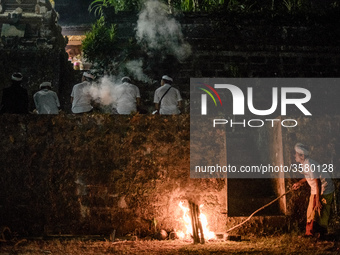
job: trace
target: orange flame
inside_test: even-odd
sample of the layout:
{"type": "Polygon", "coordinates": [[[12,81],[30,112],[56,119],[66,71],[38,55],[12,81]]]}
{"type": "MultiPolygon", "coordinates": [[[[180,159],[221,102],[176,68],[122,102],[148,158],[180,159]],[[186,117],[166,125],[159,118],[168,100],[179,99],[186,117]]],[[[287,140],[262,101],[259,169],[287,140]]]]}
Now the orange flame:
{"type": "MultiPolygon", "coordinates": [[[[183,213],[183,219],[185,224],[185,228],[186,228],[185,232],[181,231],[178,231],[177,233],[180,239],[183,239],[187,237],[191,237],[192,235],[192,228],[191,219],[189,215],[189,208],[188,208],[184,206],[182,200],[179,204],[179,207],[182,209],[183,213]]],[[[213,239],[215,238],[215,233],[209,230],[208,225],[207,217],[202,213],[200,213],[199,217],[201,222],[203,231],[204,237],[206,240],[213,239]]],[[[204,206],[202,205],[200,205],[200,208],[204,206]]]]}

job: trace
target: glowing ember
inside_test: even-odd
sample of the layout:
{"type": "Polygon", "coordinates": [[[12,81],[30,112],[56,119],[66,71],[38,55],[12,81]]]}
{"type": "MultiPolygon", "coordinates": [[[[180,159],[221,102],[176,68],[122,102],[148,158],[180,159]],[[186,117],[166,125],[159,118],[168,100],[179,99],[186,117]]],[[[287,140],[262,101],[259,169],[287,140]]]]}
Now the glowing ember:
{"type": "MultiPolygon", "coordinates": [[[[188,208],[184,206],[182,200],[179,204],[179,205],[183,212],[183,219],[185,224],[185,228],[186,228],[185,232],[181,231],[178,231],[177,233],[180,239],[183,239],[187,237],[191,237],[192,235],[192,228],[191,219],[189,213],[189,208],[188,208]]],[[[215,233],[209,230],[208,227],[208,222],[206,216],[202,213],[201,212],[199,217],[202,225],[204,236],[204,238],[207,240],[216,238],[215,237],[215,233]]],[[[200,208],[204,207],[202,206],[204,205],[200,205],[200,208]]]]}

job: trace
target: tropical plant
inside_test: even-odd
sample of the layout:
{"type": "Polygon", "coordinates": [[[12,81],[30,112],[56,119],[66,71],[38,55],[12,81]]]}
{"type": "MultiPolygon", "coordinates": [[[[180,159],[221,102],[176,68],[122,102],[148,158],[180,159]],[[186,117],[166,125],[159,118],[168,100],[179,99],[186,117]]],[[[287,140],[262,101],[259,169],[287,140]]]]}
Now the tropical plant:
{"type": "Polygon", "coordinates": [[[226,1],[224,0],[216,0],[218,1],[210,0],[183,0],[175,1],[177,0],[173,1],[168,1],[168,3],[182,10],[183,11],[191,12],[204,11],[208,11],[220,8],[224,5],[226,1]]]}
{"type": "Polygon", "coordinates": [[[95,16],[103,16],[103,11],[105,8],[112,7],[112,0],[94,0],[90,5],[88,9],[90,11],[88,12],[93,12],[95,16]]]}
{"type": "Polygon", "coordinates": [[[304,0],[284,0],[283,3],[283,4],[286,8],[286,9],[289,13],[294,12],[302,12],[308,9],[310,9],[310,1],[304,0]]]}
{"type": "MultiPolygon", "coordinates": [[[[269,10],[279,12],[277,13],[284,12],[293,13],[313,11],[313,8],[318,8],[318,10],[324,8],[338,8],[340,0],[335,0],[331,2],[327,1],[323,4],[321,1],[318,5],[315,5],[316,0],[282,0],[278,1],[272,0],[260,0],[262,1],[254,0],[157,0],[163,2],[169,6],[169,10],[176,9],[180,11],[191,12],[204,12],[227,11],[247,13],[252,12],[259,12],[269,10]]],[[[97,16],[102,16],[105,8],[114,8],[116,12],[119,11],[139,11],[145,2],[151,0],[94,0],[89,7],[89,11],[94,13],[97,16]]]]}
{"type": "Polygon", "coordinates": [[[136,11],[140,10],[141,5],[143,4],[144,0],[94,0],[90,5],[88,9],[89,11],[94,13],[97,16],[101,17],[104,13],[104,9],[107,8],[113,7],[116,11],[136,11]]]}
{"type": "Polygon", "coordinates": [[[95,24],[93,24],[91,30],[85,34],[85,38],[82,42],[82,48],[84,56],[89,62],[96,63],[102,66],[110,64],[110,58],[117,52],[116,33],[116,28],[114,24],[106,25],[103,16],[97,20],[95,24]]]}

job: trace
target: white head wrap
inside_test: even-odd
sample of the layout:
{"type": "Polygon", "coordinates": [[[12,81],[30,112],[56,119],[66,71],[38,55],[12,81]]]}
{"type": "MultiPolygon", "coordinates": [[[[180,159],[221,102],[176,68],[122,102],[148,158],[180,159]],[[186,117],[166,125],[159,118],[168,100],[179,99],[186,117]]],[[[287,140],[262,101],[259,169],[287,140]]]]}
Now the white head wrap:
{"type": "Polygon", "coordinates": [[[173,79],[167,75],[163,75],[162,78],[164,80],[170,81],[173,82],[173,79]]]}
{"type": "Polygon", "coordinates": [[[22,81],[23,77],[21,73],[13,73],[12,77],[11,78],[12,80],[17,81],[22,81]]]}
{"type": "Polygon", "coordinates": [[[130,82],[131,82],[131,81],[130,77],[124,76],[126,77],[124,77],[120,80],[123,82],[128,82],[126,81],[130,82]]]}
{"type": "Polygon", "coordinates": [[[93,74],[92,76],[92,74],[88,72],[84,72],[83,75],[83,76],[87,78],[94,79],[95,78],[93,74]]]}
{"type": "Polygon", "coordinates": [[[44,82],[40,84],[40,89],[43,87],[52,87],[52,86],[51,82],[44,82]]]}
{"type": "Polygon", "coordinates": [[[309,154],[309,151],[307,146],[301,143],[297,143],[294,147],[294,148],[297,153],[302,154],[306,156],[310,155],[309,154]]]}

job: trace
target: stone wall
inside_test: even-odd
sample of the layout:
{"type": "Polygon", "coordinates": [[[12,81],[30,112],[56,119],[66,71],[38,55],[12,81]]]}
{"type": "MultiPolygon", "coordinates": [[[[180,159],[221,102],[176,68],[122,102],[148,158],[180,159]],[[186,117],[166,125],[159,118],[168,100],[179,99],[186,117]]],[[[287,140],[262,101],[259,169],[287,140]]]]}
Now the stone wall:
{"type": "MultiPolygon", "coordinates": [[[[211,14],[201,13],[195,14],[183,13],[174,17],[180,22],[185,40],[192,46],[192,54],[187,59],[179,61],[173,56],[163,56],[165,61],[160,61],[159,54],[144,56],[143,51],[135,55],[144,62],[145,72],[152,80],[158,81],[165,72],[174,78],[174,86],[179,88],[184,99],[189,99],[189,90],[190,78],[195,77],[283,77],[339,77],[340,49],[339,45],[340,37],[339,23],[336,13],[331,13],[327,16],[314,16],[306,17],[295,15],[272,16],[264,14],[253,15],[229,13],[211,14]]],[[[113,10],[106,10],[105,15],[107,21],[117,25],[117,35],[122,44],[129,45],[129,42],[134,41],[138,17],[138,13],[122,12],[115,14],[113,10]]],[[[145,84],[137,82],[143,93],[143,100],[147,106],[152,105],[153,94],[159,83],[155,84],[145,84]]]]}
{"type": "MultiPolygon", "coordinates": [[[[0,146],[2,150],[0,161],[2,176],[0,180],[1,189],[0,212],[2,223],[21,235],[88,234],[109,235],[115,228],[117,236],[135,234],[141,237],[152,236],[156,230],[164,229],[169,232],[175,229],[181,231],[184,227],[182,219],[183,213],[179,206],[181,200],[187,205],[189,200],[204,205],[201,210],[208,218],[210,230],[217,232],[223,232],[239,223],[244,218],[228,217],[227,208],[228,194],[225,179],[190,179],[189,162],[190,149],[189,116],[116,116],[100,114],[75,116],[62,114],[58,116],[22,115],[1,115],[0,120],[0,146]]],[[[335,169],[339,169],[339,118],[322,117],[314,119],[306,118],[298,119],[299,126],[291,129],[261,128],[261,141],[257,138],[257,149],[264,163],[289,165],[291,161],[291,151],[296,140],[312,145],[312,157],[323,163],[333,162],[335,169]],[[278,141],[282,137],[282,148],[278,141]],[[311,121],[317,125],[311,126],[311,121]]],[[[308,197],[308,187],[293,193],[281,201],[281,211],[291,217],[255,217],[241,228],[236,230],[237,233],[267,233],[280,230],[292,230],[293,226],[303,228],[305,217],[305,208],[308,197]]],[[[290,189],[293,182],[302,176],[286,176],[290,179],[277,179],[277,196],[290,189]]],[[[332,214],[332,227],[336,225],[337,216],[332,214]]],[[[338,210],[338,199],[331,210],[338,210]]],[[[339,191],[339,182],[335,179],[339,191]]]]}
{"type": "Polygon", "coordinates": [[[1,176],[0,180],[1,192],[0,212],[2,224],[23,235],[78,234],[110,234],[115,228],[117,236],[138,232],[139,236],[153,235],[155,229],[176,230],[183,229],[182,212],[179,206],[180,200],[187,204],[191,200],[205,206],[200,210],[207,214],[209,223],[214,231],[224,231],[225,214],[219,213],[225,211],[226,205],[225,183],[223,179],[189,179],[189,115],[168,117],[158,116],[141,116],[83,115],[79,116],[69,115],[49,116],[29,115],[25,116],[11,115],[2,115],[0,119],[0,145],[2,152],[0,156],[1,176]]]}
{"type": "MultiPolygon", "coordinates": [[[[308,17],[291,15],[281,16],[236,14],[231,13],[213,14],[179,14],[176,19],[180,22],[185,39],[189,42],[193,50],[191,57],[181,63],[169,63],[160,67],[176,78],[176,82],[182,89],[186,88],[190,77],[338,77],[339,73],[340,49],[338,45],[340,34],[338,27],[337,13],[331,13],[325,17],[312,16],[308,17]]],[[[119,39],[135,38],[135,30],[138,18],[136,13],[121,13],[115,14],[108,11],[106,17],[108,22],[117,24],[119,39]]],[[[156,75],[160,70],[153,70],[156,75]]]]}

